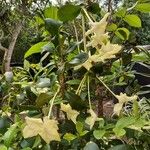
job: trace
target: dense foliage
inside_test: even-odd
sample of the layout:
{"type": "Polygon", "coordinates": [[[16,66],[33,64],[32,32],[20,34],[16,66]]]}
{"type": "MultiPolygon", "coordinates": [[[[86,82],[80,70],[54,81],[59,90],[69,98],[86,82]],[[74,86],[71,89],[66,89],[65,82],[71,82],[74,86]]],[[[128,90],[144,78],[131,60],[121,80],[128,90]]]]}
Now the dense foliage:
{"type": "MultiPolygon", "coordinates": [[[[142,29],[143,24],[147,27],[149,22],[145,19],[149,17],[150,7],[150,3],[146,0],[132,1],[125,3],[115,0],[113,4],[106,1],[102,7],[98,2],[85,1],[87,2],[67,2],[66,4],[54,6],[47,2],[43,2],[39,8],[40,1],[31,1],[26,2],[26,13],[19,17],[24,18],[28,16],[33,19],[25,19],[24,30],[20,35],[18,47],[22,49],[30,47],[26,52],[24,56],[24,63],[23,67],[13,67],[11,71],[7,71],[0,75],[0,104],[1,109],[0,116],[0,150],[8,150],[81,150],[149,150],[150,146],[150,107],[149,84],[150,73],[149,69],[150,63],[150,55],[147,46],[138,46],[142,44],[150,44],[147,42],[143,42],[149,28],[142,29]],[[103,107],[109,101],[111,104],[111,111],[109,106],[103,107]],[[144,34],[139,42],[140,34],[144,29],[144,34]]],[[[13,23],[9,22],[8,30],[3,31],[6,27],[2,26],[2,32],[6,34],[10,30],[13,23]]],[[[16,14],[15,10],[10,7],[9,10],[16,14]]],[[[1,39],[4,46],[6,39],[1,39]]],[[[22,6],[22,1],[17,2],[22,6]]],[[[13,7],[18,4],[13,3],[13,7]]],[[[4,25],[3,21],[0,25],[4,25]]],[[[14,21],[13,18],[9,19],[14,21]]]]}

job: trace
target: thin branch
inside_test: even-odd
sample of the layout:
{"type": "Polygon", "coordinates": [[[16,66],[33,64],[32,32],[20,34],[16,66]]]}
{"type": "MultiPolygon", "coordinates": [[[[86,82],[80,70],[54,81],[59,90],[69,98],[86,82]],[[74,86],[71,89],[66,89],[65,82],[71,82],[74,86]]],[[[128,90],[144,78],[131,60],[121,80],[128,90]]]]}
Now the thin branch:
{"type": "Polygon", "coordinates": [[[8,49],[2,46],[0,42],[0,50],[4,51],[4,52],[8,51],[8,49]]]}

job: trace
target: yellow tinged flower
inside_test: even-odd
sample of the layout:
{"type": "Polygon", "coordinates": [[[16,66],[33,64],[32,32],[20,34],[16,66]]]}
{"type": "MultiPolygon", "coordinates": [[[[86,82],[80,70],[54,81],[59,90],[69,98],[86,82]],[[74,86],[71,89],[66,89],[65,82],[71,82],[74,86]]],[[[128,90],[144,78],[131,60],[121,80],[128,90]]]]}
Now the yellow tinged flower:
{"type": "Polygon", "coordinates": [[[79,114],[79,112],[75,110],[72,109],[70,105],[71,104],[65,104],[61,103],[61,110],[65,112],[66,112],[68,120],[72,120],[76,125],[76,119],[79,114]]]}
{"type": "Polygon", "coordinates": [[[98,22],[94,22],[89,25],[91,25],[91,29],[86,32],[86,36],[90,34],[94,34],[93,33],[97,35],[102,34],[104,34],[106,29],[107,23],[107,21],[106,21],[108,17],[110,14],[111,13],[109,13],[105,14],[105,16],[98,22]]]}
{"type": "Polygon", "coordinates": [[[23,130],[23,134],[24,138],[27,138],[35,136],[40,135],[44,141],[48,144],[51,142],[49,141],[60,141],[60,137],[58,131],[58,125],[57,127],[58,122],[55,120],[49,119],[48,117],[44,117],[43,120],[43,122],[41,118],[33,118],[27,117],[25,118],[26,120],[26,125],[24,129],[23,130]]]}
{"type": "Polygon", "coordinates": [[[91,29],[90,29],[86,32],[86,36],[90,34],[94,34],[95,35],[91,36],[91,43],[90,41],[87,45],[87,47],[91,46],[96,48],[97,50],[99,47],[99,46],[107,42],[109,37],[107,32],[106,34],[105,32],[107,24],[107,21],[106,21],[109,15],[109,13],[107,13],[99,22],[95,22],[91,23],[91,29]]]}
{"type": "Polygon", "coordinates": [[[91,108],[89,111],[89,112],[91,116],[87,117],[85,121],[85,123],[89,125],[90,127],[90,129],[92,129],[95,123],[95,121],[99,120],[98,119],[97,115],[95,113],[91,108]]]}
{"type": "Polygon", "coordinates": [[[116,99],[117,98],[119,102],[118,103],[114,105],[114,114],[115,114],[119,115],[122,109],[124,103],[125,103],[129,101],[133,101],[137,99],[137,95],[131,96],[127,96],[126,94],[120,93],[120,95],[116,95],[116,99]]]}

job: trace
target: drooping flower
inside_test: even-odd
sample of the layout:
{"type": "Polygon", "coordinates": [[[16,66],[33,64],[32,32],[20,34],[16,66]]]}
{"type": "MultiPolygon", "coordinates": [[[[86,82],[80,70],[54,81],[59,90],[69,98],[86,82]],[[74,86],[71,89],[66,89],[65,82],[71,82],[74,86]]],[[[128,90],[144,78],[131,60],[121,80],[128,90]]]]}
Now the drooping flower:
{"type": "Polygon", "coordinates": [[[87,117],[85,121],[85,123],[87,123],[90,127],[90,129],[92,129],[95,123],[98,119],[97,115],[95,113],[91,108],[88,112],[89,112],[91,116],[87,117]]]}
{"type": "Polygon", "coordinates": [[[125,94],[121,93],[119,94],[121,95],[116,95],[116,99],[117,98],[119,102],[118,103],[114,105],[114,114],[115,114],[119,116],[120,113],[122,109],[123,105],[129,101],[133,101],[137,99],[137,95],[132,96],[128,96],[124,93],[125,94]]]}
{"type": "Polygon", "coordinates": [[[79,114],[79,112],[75,110],[72,109],[70,105],[71,104],[65,104],[61,103],[61,110],[65,112],[66,112],[68,120],[72,120],[76,125],[76,119],[79,114]]]}

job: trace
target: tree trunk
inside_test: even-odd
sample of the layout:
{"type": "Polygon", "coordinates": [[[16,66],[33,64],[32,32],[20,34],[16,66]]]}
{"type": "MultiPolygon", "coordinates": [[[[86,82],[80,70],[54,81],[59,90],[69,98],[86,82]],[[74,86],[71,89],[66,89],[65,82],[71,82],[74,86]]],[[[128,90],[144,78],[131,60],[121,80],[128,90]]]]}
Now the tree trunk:
{"type": "Polygon", "coordinates": [[[22,22],[20,21],[16,26],[16,27],[13,32],[12,34],[12,38],[9,45],[8,50],[6,50],[4,55],[3,62],[3,66],[2,64],[3,68],[3,72],[7,72],[11,71],[10,62],[11,64],[11,59],[15,45],[18,37],[21,31],[22,27],[22,22]]]}

